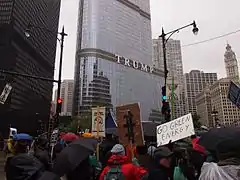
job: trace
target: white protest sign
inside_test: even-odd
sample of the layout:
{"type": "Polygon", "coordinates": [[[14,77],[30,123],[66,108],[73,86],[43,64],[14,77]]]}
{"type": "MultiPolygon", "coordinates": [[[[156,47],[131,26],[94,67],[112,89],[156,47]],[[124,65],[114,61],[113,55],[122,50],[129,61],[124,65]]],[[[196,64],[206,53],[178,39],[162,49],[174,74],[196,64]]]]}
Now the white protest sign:
{"type": "Polygon", "coordinates": [[[100,135],[98,136],[105,137],[105,122],[106,114],[105,116],[106,112],[105,107],[99,107],[97,108],[92,108],[92,134],[95,136],[100,135]]]}
{"type": "Polygon", "coordinates": [[[157,127],[157,142],[158,146],[166,145],[167,144],[171,141],[172,142],[188,137],[195,134],[193,122],[191,113],[186,115],[171,121],[158,126],[157,127]]]}

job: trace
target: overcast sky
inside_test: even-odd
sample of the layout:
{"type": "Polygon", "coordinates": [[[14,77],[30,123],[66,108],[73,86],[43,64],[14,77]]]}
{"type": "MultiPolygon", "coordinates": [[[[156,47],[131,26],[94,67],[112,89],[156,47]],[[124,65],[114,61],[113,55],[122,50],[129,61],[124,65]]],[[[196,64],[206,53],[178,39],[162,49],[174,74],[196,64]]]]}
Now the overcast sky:
{"type": "MultiPolygon", "coordinates": [[[[184,45],[193,43],[204,40],[235,31],[240,29],[240,0],[151,0],[152,28],[152,37],[155,38],[161,33],[161,29],[163,26],[166,32],[190,23],[195,19],[199,29],[199,34],[196,36],[192,34],[192,28],[185,29],[174,35],[172,39],[177,39],[181,40],[181,44],[184,45]]],[[[229,36],[197,45],[185,47],[182,47],[182,51],[184,72],[188,72],[193,69],[198,69],[207,72],[217,72],[220,78],[225,76],[224,59],[224,54],[227,41],[240,59],[240,32],[229,36]]],[[[76,37],[77,22],[78,4],[78,0],[62,0],[62,4],[60,20],[60,27],[64,24],[66,32],[70,35],[66,38],[64,52],[63,75],[63,79],[72,79],[74,72],[76,37]]],[[[56,67],[58,67],[59,56],[57,51],[56,67]]]]}

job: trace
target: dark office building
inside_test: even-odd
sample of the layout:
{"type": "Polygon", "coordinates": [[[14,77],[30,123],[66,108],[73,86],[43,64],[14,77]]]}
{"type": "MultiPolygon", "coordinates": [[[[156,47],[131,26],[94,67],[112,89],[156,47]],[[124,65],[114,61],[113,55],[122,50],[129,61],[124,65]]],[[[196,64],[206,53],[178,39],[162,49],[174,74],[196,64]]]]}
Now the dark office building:
{"type": "MultiPolygon", "coordinates": [[[[58,32],[58,27],[60,8],[60,0],[0,0],[0,69],[31,75],[44,77],[53,79],[54,75],[54,69],[57,38],[56,38],[57,34],[46,31],[44,29],[48,29],[54,32],[58,32]],[[31,36],[27,38],[24,33],[29,23],[43,28],[31,28],[31,36]]],[[[1,122],[0,131],[6,132],[6,128],[11,125],[22,131],[34,132],[37,127],[37,121],[40,119],[46,122],[49,117],[52,94],[53,83],[45,81],[32,79],[18,76],[0,74],[0,93],[1,93],[6,83],[10,83],[13,87],[11,93],[4,105],[0,104],[0,118],[1,122]]]]}

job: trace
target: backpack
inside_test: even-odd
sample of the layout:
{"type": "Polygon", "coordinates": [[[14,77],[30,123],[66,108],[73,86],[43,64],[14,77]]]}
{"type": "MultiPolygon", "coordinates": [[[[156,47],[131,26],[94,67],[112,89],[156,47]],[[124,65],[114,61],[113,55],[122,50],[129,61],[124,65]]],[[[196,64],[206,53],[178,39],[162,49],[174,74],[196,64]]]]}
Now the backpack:
{"type": "Polygon", "coordinates": [[[125,180],[125,178],[121,170],[121,166],[116,166],[118,167],[111,167],[104,177],[104,180],[125,180]]]}

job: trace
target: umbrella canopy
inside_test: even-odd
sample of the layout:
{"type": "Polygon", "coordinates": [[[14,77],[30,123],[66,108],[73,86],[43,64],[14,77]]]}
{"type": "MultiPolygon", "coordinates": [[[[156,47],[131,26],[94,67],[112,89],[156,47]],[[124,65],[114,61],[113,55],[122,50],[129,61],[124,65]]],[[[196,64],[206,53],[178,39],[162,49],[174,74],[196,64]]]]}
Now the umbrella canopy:
{"type": "Polygon", "coordinates": [[[77,140],[70,144],[70,146],[81,146],[85,148],[90,150],[91,151],[95,151],[96,147],[98,143],[98,140],[94,138],[81,138],[77,140]]]}
{"type": "Polygon", "coordinates": [[[26,154],[20,154],[13,157],[12,158],[10,162],[6,164],[7,172],[7,177],[10,179],[31,179],[38,174],[39,174],[44,171],[44,167],[42,163],[37,159],[34,157],[30,155],[25,153],[26,154]]]}
{"type": "Polygon", "coordinates": [[[68,133],[64,135],[63,135],[61,139],[62,139],[67,142],[72,142],[78,139],[79,139],[79,137],[73,133],[68,133]]]}
{"type": "Polygon", "coordinates": [[[20,134],[15,134],[13,137],[13,139],[18,141],[19,140],[32,141],[33,138],[31,138],[33,137],[28,134],[24,133],[18,133],[20,134]]]}
{"type": "Polygon", "coordinates": [[[231,138],[236,138],[236,140],[240,138],[240,128],[235,128],[231,127],[229,128],[214,128],[208,131],[207,133],[203,134],[198,142],[198,144],[199,144],[206,148],[207,150],[212,151],[216,151],[216,147],[218,143],[226,139],[231,138]]]}
{"type": "Polygon", "coordinates": [[[53,172],[59,175],[60,176],[62,176],[67,173],[72,171],[73,170],[84,160],[89,157],[89,155],[93,153],[95,149],[95,147],[98,142],[96,139],[90,138],[80,138],[67,146],[67,147],[63,149],[59,155],[57,156],[55,166],[54,164],[53,172]]]}

